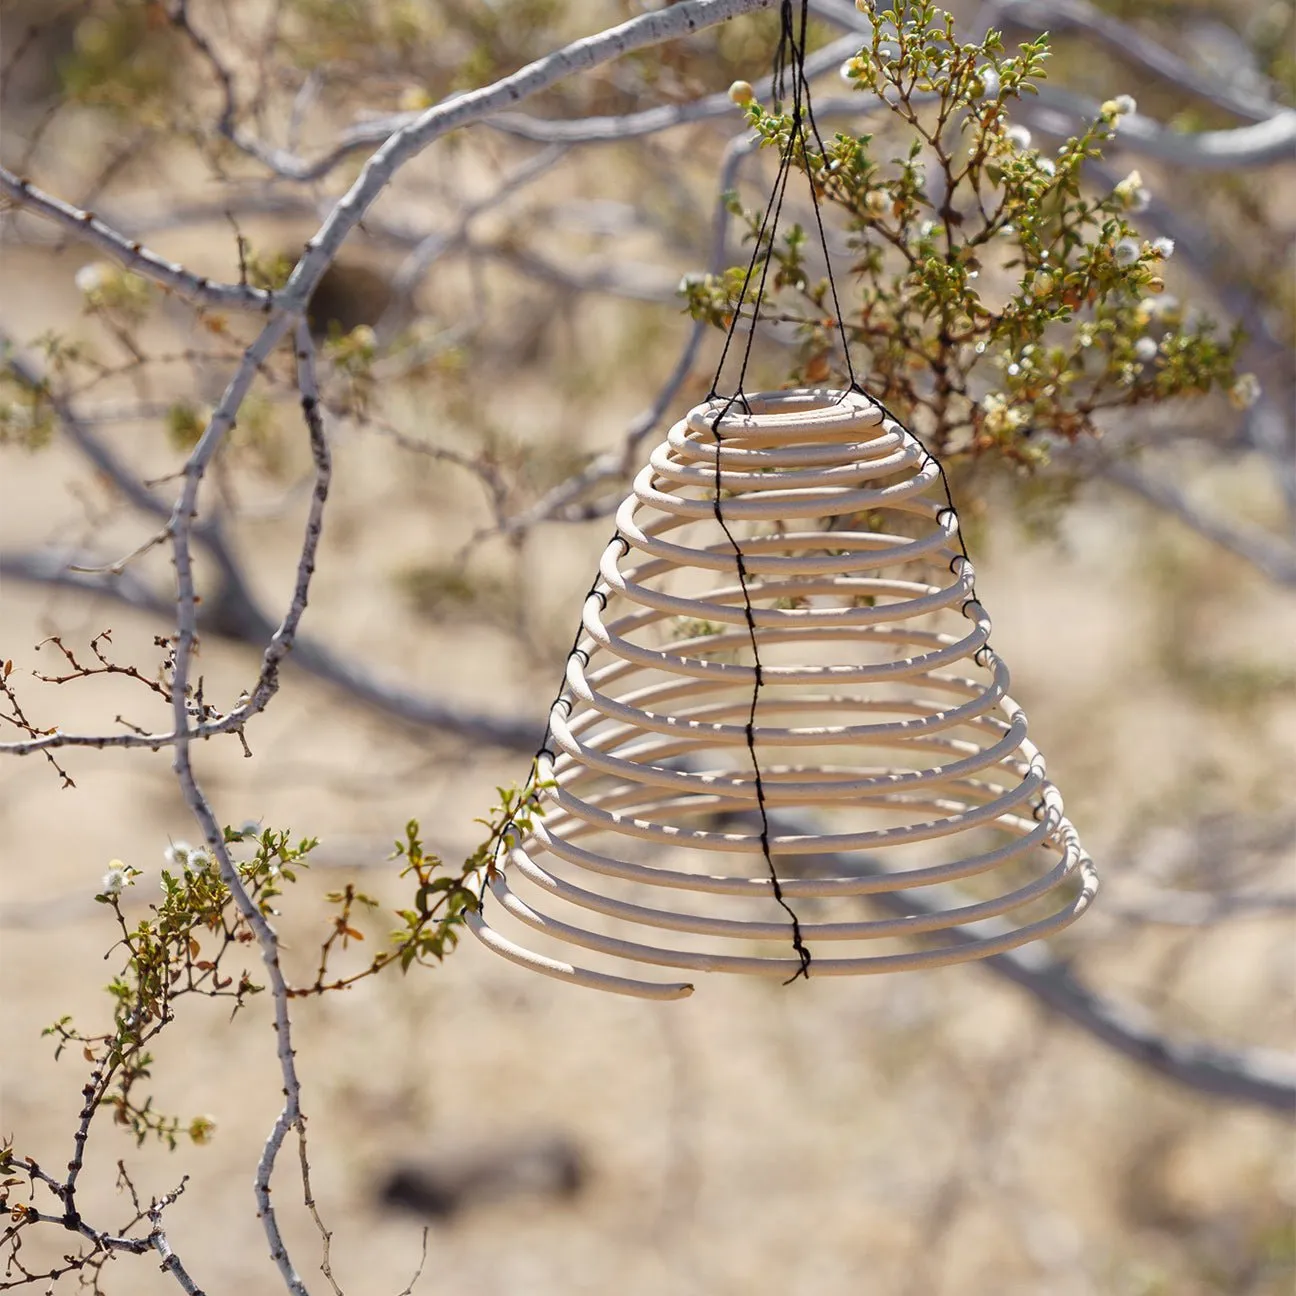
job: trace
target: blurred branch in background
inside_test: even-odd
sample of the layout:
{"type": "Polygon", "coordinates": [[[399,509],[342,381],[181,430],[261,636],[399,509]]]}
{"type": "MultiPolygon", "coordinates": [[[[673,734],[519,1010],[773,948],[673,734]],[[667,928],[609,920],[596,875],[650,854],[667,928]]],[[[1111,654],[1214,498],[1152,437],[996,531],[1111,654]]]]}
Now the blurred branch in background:
{"type": "MultiPolygon", "coordinates": [[[[532,753],[569,628],[550,616],[593,546],[581,524],[605,526],[654,433],[702,388],[710,323],[723,323],[747,205],[766,188],[761,146],[779,130],[768,64],[774,0],[691,0],[662,7],[513,0],[494,6],[115,4],[87,0],[19,21],[5,6],[0,231],[16,286],[1,305],[0,447],[34,479],[49,443],[56,466],[39,486],[57,517],[65,470],[81,484],[86,522],[39,543],[27,509],[1,542],[0,580],[70,594],[58,607],[118,607],[153,635],[159,662],[116,663],[103,636],[69,666],[54,677],[26,668],[17,615],[1,652],[0,754],[67,758],[74,748],[165,749],[227,899],[225,936],[259,951],[273,1006],[283,1104],[256,1171],[257,1210],[283,1287],[305,1293],[272,1207],[271,1176],[290,1132],[301,1140],[302,1189],[334,1291],[328,1237],[310,1186],[293,1032],[292,999],[266,882],[283,857],[252,873],[189,759],[197,741],[236,738],[268,791],[283,768],[273,739],[257,737],[265,709],[302,705],[312,724],[340,709],[292,683],[292,666],[403,730],[450,738],[476,761],[532,753]],[[106,720],[49,688],[94,677],[168,709],[106,720]],[[466,698],[449,670],[487,640],[516,663],[517,679],[466,698]],[[257,653],[231,655],[247,682],[222,701],[196,653],[223,640],[257,653]],[[326,619],[340,597],[383,610],[367,640],[326,619]],[[366,550],[366,531],[389,515],[418,540],[419,563],[398,572],[402,532],[366,550]],[[432,659],[432,689],[412,684],[411,649],[432,659]],[[659,308],[688,297],[695,317],[677,328],[659,308]],[[647,11],[592,36],[581,33],[637,8],[647,11]],[[406,592],[382,604],[369,596],[384,582],[406,592]],[[106,259],[84,266],[72,243],[106,259]]],[[[957,95],[947,74],[883,85],[876,67],[902,55],[888,17],[839,0],[815,0],[810,76],[842,75],[852,93],[819,96],[817,116],[843,129],[834,173],[803,166],[839,202],[827,236],[854,280],[846,309],[871,387],[910,391],[955,474],[966,517],[981,518],[993,472],[1012,502],[1116,488],[1236,559],[1275,603],[1296,585],[1296,313],[1280,268],[1289,263],[1296,114],[1290,99],[1292,18],[1068,0],[989,0],[971,13],[964,38],[982,43],[957,95]],[[1075,352],[1110,355],[1115,392],[1067,410],[1015,370],[1105,303],[1064,286],[1068,223],[1115,303],[1075,352]],[[1053,32],[1054,83],[1003,96],[1032,53],[998,54],[985,34],[997,26],[1023,38],[1053,32]],[[861,305],[887,258],[905,263],[882,324],[861,305]],[[915,325],[930,265],[968,296],[943,298],[915,325]],[[1006,332],[963,359],[951,339],[991,318],[1006,332]],[[966,201],[967,152],[997,178],[966,201]],[[1011,186],[1036,197],[1011,220],[993,201],[1011,186]],[[1022,230],[1053,203],[1061,243],[1022,230]],[[1208,310],[1240,322],[1246,336],[1210,337],[1208,310]],[[1248,472],[1255,488],[1196,490],[1248,472]],[[1040,326],[1036,341],[1012,332],[1013,317],[1040,326]],[[1075,191],[1052,180],[1077,157],[1075,191]]],[[[1190,1093],[1291,1120],[1296,1111],[1296,1059],[1272,1047],[1219,1041],[1180,1014],[1187,953],[1173,945],[1164,976],[1110,989],[1103,961],[1179,928],[1209,950],[1242,925],[1269,933],[1292,915],[1290,806],[1212,818],[1193,787],[1179,853],[1155,879],[1146,842],[1128,842],[1088,944],[994,955],[985,972],[1024,991],[1042,1013],[1026,1050],[1006,1058],[967,1115],[969,1138],[927,1203],[928,1261],[908,1268],[909,1291],[944,1291],[941,1257],[980,1166],[998,1157],[1028,1078],[1068,1021],[1109,1053],[1190,1093]]],[[[77,1213],[77,1170],[62,1180],[5,1152],[4,1171],[53,1196],[55,1213],[20,1206],[0,1246],[39,1222],[71,1229],[91,1249],[20,1282],[98,1275],[109,1253],[155,1251],[183,1291],[198,1291],[160,1223],[180,1190],[142,1205],[120,1235],[96,1230],[77,1213]]],[[[765,250],[798,309],[761,327],[757,360],[767,381],[831,381],[819,264],[793,244],[765,250]]],[[[348,885],[321,955],[362,937],[348,917],[366,903],[348,885]]],[[[400,862],[418,874],[417,921],[433,882],[413,825],[400,862]]],[[[44,932],[81,909],[56,897],[39,901],[44,932]]],[[[95,1107],[86,1100],[74,1144],[83,1155],[95,1107]]],[[[27,931],[22,905],[5,908],[0,927],[27,931]]],[[[893,914],[922,912],[913,898],[879,897],[893,914]]],[[[437,1174],[420,1172],[413,1197],[436,1197],[437,1174]]]]}

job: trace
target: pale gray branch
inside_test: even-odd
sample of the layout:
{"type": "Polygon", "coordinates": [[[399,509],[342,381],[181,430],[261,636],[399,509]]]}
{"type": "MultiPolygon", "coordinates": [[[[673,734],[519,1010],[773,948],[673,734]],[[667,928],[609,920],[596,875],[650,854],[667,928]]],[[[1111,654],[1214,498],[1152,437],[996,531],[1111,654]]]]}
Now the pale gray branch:
{"type": "Polygon", "coordinates": [[[191,1276],[175,1252],[163,1228],[162,1217],[165,1210],[172,1205],[183,1191],[187,1180],[187,1176],[176,1189],[154,1202],[146,1213],[151,1226],[148,1242],[162,1259],[161,1270],[170,1274],[188,1296],[206,1296],[191,1276]]]}
{"type": "MultiPolygon", "coordinates": [[[[500,113],[489,118],[483,123],[491,129],[536,142],[578,144],[609,143],[656,134],[689,123],[717,118],[738,116],[740,111],[724,91],[686,103],[659,106],[618,116],[601,116],[564,120],[550,120],[517,113],[500,113]]],[[[854,35],[839,39],[806,58],[806,75],[811,78],[836,69],[859,50],[860,40],[854,35]]],[[[752,84],[758,98],[771,94],[772,78],[766,77],[752,84]]]]}
{"type": "Polygon", "coordinates": [[[81,241],[90,243],[130,270],[164,286],[184,297],[203,304],[242,309],[270,309],[273,294],[246,284],[231,284],[212,281],[160,256],[118,231],[90,212],[81,210],[43,192],[0,165],[0,192],[19,207],[53,221],[81,241]]]}
{"type": "MultiPolygon", "coordinates": [[[[1296,110],[1280,109],[1266,120],[1239,127],[1193,132],[1178,131],[1137,112],[1123,116],[1108,150],[1122,149],[1177,166],[1201,170],[1233,170],[1271,165],[1296,159],[1296,110]]],[[[1092,120],[1098,115],[1101,106],[1097,101],[1064,89],[1044,85],[1037,96],[1023,102],[1026,114],[1035,126],[1049,134],[1060,136],[1070,133],[1077,119],[1092,120]]]]}
{"type": "MultiPolygon", "coordinates": [[[[1035,999],[1129,1059],[1195,1092],[1261,1107],[1296,1120],[1296,1057],[1272,1049],[1232,1049],[1200,1040],[1174,1038],[1166,1034],[1144,1009],[1100,994],[1083,983],[1068,963],[1055,956],[1046,944],[1038,943],[983,959],[980,966],[1020,987],[1035,999]]],[[[871,895],[869,903],[899,916],[939,911],[943,901],[908,891],[871,895]]],[[[802,866],[827,875],[872,875],[878,869],[854,854],[798,857],[802,866]]],[[[770,829],[781,832],[808,831],[806,825],[787,815],[771,815],[770,829]]],[[[947,935],[956,942],[974,942],[990,925],[981,924],[976,935],[953,928],[947,935]]]]}
{"type": "MultiPolygon", "coordinates": [[[[1263,120],[1237,128],[1196,132],[1178,132],[1138,113],[1122,116],[1114,146],[1181,166],[1200,169],[1237,169],[1271,164],[1296,157],[1296,110],[1278,108],[1263,120]]],[[[1015,109],[1042,131],[1062,138],[1073,133],[1078,122],[1095,120],[1102,106],[1094,99],[1044,83],[1038,86],[1038,93],[1023,98],[1015,109]]],[[[873,28],[868,18],[844,0],[811,0],[811,9],[824,18],[867,39],[873,28]]]]}
{"type": "MultiPolygon", "coordinates": [[[[624,480],[631,472],[633,457],[642,441],[657,427],[695,367],[708,327],[705,321],[694,320],[673,370],[646,410],[630,425],[619,446],[596,458],[589,466],[552,489],[522,512],[507,520],[502,529],[507,534],[516,535],[545,520],[562,516],[564,511],[595,487],[606,482],[624,480]]],[[[741,163],[756,150],[760,141],[753,135],[745,133],[730,140],[723,155],[712,222],[711,246],[707,267],[709,274],[720,274],[727,259],[730,215],[726,199],[730,191],[736,188],[741,163]]]]}
{"type": "Polygon", "coordinates": [[[466,242],[473,222],[480,216],[502,204],[526,186],[547,173],[566,155],[566,147],[551,146],[527,160],[505,177],[491,193],[465,206],[451,230],[427,235],[408,256],[393,277],[392,288],[398,301],[406,302],[435,262],[466,242]]]}
{"type": "MultiPolygon", "coordinates": [[[[632,50],[686,36],[746,12],[773,7],[776,0],[684,0],[665,9],[647,13],[533,62],[488,90],[506,87],[503,99],[482,113],[472,113],[471,121],[503,109],[555,81],[592,68],[632,50]],[[541,85],[527,84],[537,77],[547,77],[541,85]]],[[[255,159],[280,178],[306,184],[323,178],[354,152],[366,150],[427,123],[430,116],[461,107],[483,93],[479,90],[457,94],[424,112],[391,114],[356,123],[344,131],[329,151],[311,162],[288,150],[275,147],[235,125],[229,99],[217,129],[239,149],[255,159]]]]}
{"type": "MultiPolygon", "coordinates": [[[[466,706],[447,702],[383,680],[370,669],[305,636],[298,636],[289,661],[297,668],[343,691],[348,697],[400,721],[450,734],[474,743],[511,749],[533,750],[543,730],[543,722],[531,716],[487,715],[466,706]]],[[[155,615],[167,615],[172,602],[130,574],[68,572],[69,553],[56,551],[0,554],[0,576],[107,597],[155,615]]],[[[203,612],[219,614],[199,621],[204,634],[220,636],[261,649],[274,633],[274,625],[240,581],[232,593],[229,588],[201,605],[203,612]]],[[[153,733],[57,734],[0,744],[0,754],[22,755],[46,749],[74,747],[163,749],[175,742],[174,730],[153,733]]],[[[249,718],[242,711],[235,725],[228,718],[193,725],[192,739],[205,739],[241,726],[249,718]]]]}
{"type": "Polygon", "coordinates": [[[1246,527],[1212,514],[1194,503],[1172,483],[1149,475],[1127,460],[1113,458],[1094,447],[1073,446],[1066,449],[1064,458],[1078,460],[1086,468],[1161,509],[1194,531],[1247,561],[1273,582],[1296,589],[1296,547],[1254,527],[1246,527]]]}
{"type": "Polygon", "coordinates": [[[1120,60],[1152,73],[1155,77],[1245,119],[1260,122],[1270,119],[1280,107],[1271,100],[1233,85],[1192,66],[1164,46],[1144,35],[1138,28],[1096,8],[1086,0],[999,0],[993,22],[1001,22],[1036,33],[1080,32],[1120,60]]]}

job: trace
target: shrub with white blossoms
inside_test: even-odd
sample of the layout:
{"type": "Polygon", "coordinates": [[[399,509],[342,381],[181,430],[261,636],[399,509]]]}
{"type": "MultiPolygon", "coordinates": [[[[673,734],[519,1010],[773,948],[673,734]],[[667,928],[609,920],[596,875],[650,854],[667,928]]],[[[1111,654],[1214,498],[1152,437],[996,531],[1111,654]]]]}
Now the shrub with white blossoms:
{"type": "Polygon", "coordinates": [[[133,885],[136,878],[141,877],[141,871],[125,864],[120,859],[112,859],[102,879],[99,898],[118,896],[125,887],[133,885]]]}
{"type": "MultiPolygon", "coordinates": [[[[1169,238],[1144,239],[1131,221],[1151,200],[1141,174],[1134,170],[1105,192],[1091,192],[1085,169],[1137,104],[1126,94],[1107,101],[1085,130],[1046,157],[1025,127],[1010,121],[1011,106],[1041,78],[1048,47],[1041,37],[1009,57],[996,31],[971,44],[958,43],[950,16],[920,3],[895,11],[861,0],[874,25],[871,45],[843,67],[844,79],[882,105],[908,146],[897,150],[892,133],[881,148],[870,135],[835,134],[824,149],[796,147],[793,162],[811,178],[820,200],[843,216],[851,251],[848,274],[837,274],[857,375],[938,453],[1000,456],[1025,467],[1042,461],[1049,436],[1071,439],[1096,433],[1101,415],[1136,405],[1221,391],[1239,408],[1256,399],[1255,379],[1235,372],[1241,334],[1222,334],[1203,316],[1185,314],[1165,291],[1164,264],[1175,249],[1169,238]]],[[[807,262],[807,233],[796,225],[760,252],[769,259],[766,314],[796,326],[800,348],[791,380],[819,384],[844,377],[828,280],[807,262]]],[[[746,265],[681,285],[694,316],[726,328],[737,308],[746,265]]],[[[742,96],[748,119],[766,145],[782,150],[794,130],[791,115],[742,96]]],[[[762,213],[744,209],[734,198],[730,208],[745,219],[750,241],[758,237],[762,213]]]]}

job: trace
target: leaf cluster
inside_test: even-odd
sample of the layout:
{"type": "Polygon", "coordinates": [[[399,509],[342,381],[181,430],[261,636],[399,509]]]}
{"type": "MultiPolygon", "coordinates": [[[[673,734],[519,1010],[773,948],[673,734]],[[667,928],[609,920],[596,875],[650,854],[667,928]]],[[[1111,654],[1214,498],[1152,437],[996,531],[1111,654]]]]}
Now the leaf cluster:
{"type": "MultiPolygon", "coordinates": [[[[889,128],[875,136],[838,133],[826,144],[794,110],[752,102],[746,113],[763,146],[775,149],[806,177],[817,203],[841,214],[851,256],[842,304],[846,332],[866,385],[940,452],[993,452],[1026,467],[1042,461],[1049,435],[1069,440],[1097,433],[1102,412],[1236,388],[1239,333],[1224,335],[1201,313],[1183,310],[1165,291],[1163,263],[1174,249],[1168,240],[1143,240],[1132,220],[1149,199],[1138,172],[1097,194],[1086,183],[1086,166],[1099,158],[1133,101],[1111,100],[1085,129],[1050,154],[1032,145],[1028,131],[1011,123],[1011,105],[1037,89],[1048,52],[1044,36],[1009,53],[997,31],[969,44],[957,41],[952,17],[929,4],[871,5],[872,43],[846,64],[842,74],[889,119],[889,128]]],[[[799,348],[793,382],[824,382],[839,340],[828,278],[812,261],[810,242],[799,224],[782,234],[762,228],[762,216],[732,198],[767,284],[760,318],[794,330],[799,348]]],[[[750,301],[739,300],[746,267],[685,283],[688,308],[695,317],[728,328],[737,312],[753,313],[750,301]]]]}

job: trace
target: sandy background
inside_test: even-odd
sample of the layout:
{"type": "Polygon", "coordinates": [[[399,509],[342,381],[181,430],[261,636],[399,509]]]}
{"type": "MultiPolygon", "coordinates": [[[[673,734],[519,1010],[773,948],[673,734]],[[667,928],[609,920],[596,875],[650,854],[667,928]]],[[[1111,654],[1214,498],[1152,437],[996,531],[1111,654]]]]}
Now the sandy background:
{"type": "MultiPolygon", "coordinates": [[[[493,959],[470,940],[439,970],[371,981],[295,1012],[315,1185],[339,1282],[348,1293],[398,1293],[418,1265],[422,1220],[381,1206],[378,1188],[397,1164],[444,1163],[558,1137],[579,1155],[583,1183],[571,1197],[523,1190],[432,1225],[420,1292],[483,1296],[687,1296],[1279,1296],[1292,1290],[1296,1164],[1290,1126],[1271,1115],[1210,1101],[1137,1068],[976,967],[781,988],[711,977],[683,1004],[651,1005],[564,988],[493,959]]],[[[977,528],[978,584],[1033,734],[1104,877],[1100,906],[1067,937],[1066,950],[1086,983],[1148,1009],[1169,1033],[1242,1046],[1292,1046],[1292,924],[1272,916],[1184,930],[1119,919],[1154,888],[1227,889],[1242,866],[1212,844],[1270,830],[1286,843],[1246,874],[1247,886],[1289,888],[1296,734],[1296,603],[1235,559],[1098,483],[1060,512],[993,486],[977,528]]],[[[413,614],[401,573],[456,546],[486,517],[472,486],[372,434],[336,428],[336,478],[307,632],[391,681],[497,713],[542,714],[607,525],[555,528],[514,556],[491,549],[474,570],[519,578],[521,635],[468,612],[433,620],[413,614]]],[[[150,901],[167,842],[195,837],[164,755],[70,753],[71,791],[38,759],[6,760],[0,774],[0,1132],[51,1165],[66,1160],[85,1067],[72,1055],[57,1063],[39,1030],[66,1011],[86,1026],[108,1020],[109,916],[90,899],[114,856],[145,870],[132,903],[150,901]]],[[[525,775],[525,757],[470,746],[382,717],[290,668],[280,697],[250,731],[251,760],[231,741],[203,749],[198,769],[224,823],[256,819],[322,838],[317,867],[286,897],[280,922],[289,968],[305,974],[327,928],[324,893],[353,878],[390,904],[400,896],[389,845],[411,815],[447,859],[468,852],[497,785],[525,775]]],[[[156,1051],[158,1108],[216,1120],[210,1147],[140,1148],[105,1123],[92,1142],[81,1209],[109,1222],[126,1211],[114,1183],[120,1157],[145,1195],[191,1180],[168,1218],[173,1243],[208,1293],[279,1292],[252,1209],[251,1172],[277,1109],[278,1077],[265,1004],[255,1003],[232,1023],[219,1005],[193,1004],[156,1051]]],[[[491,420],[539,462],[611,445],[665,372],[683,328],[673,309],[592,299],[555,317],[552,338],[500,388],[498,356],[471,373],[491,420]]],[[[160,701],[109,680],[43,687],[29,675],[49,659],[33,646],[53,632],[78,645],[111,626],[118,660],[152,662],[163,623],[104,601],[8,582],[0,590],[4,655],[32,718],[73,729],[166,722],[160,701]]],[[[0,549],[90,537],[106,556],[128,551],[148,533],[62,443],[39,454],[0,454],[0,549]]],[[[255,589],[275,609],[290,586],[303,515],[301,446],[287,434],[283,472],[246,478],[236,539],[255,589]]],[[[86,254],[5,249],[3,323],[30,338],[48,325],[81,328],[71,276],[86,254]]],[[[1177,455],[1174,474],[1206,500],[1270,521],[1278,505],[1256,465],[1177,455]]],[[[316,1292],[320,1249],[286,1154],[276,1195],[296,1264],[316,1292]]],[[[209,696],[230,700],[256,676],[252,650],[209,638],[200,657],[209,696]]],[[[178,463],[153,424],[124,421],[102,431],[142,473],[160,476],[178,463]]],[[[396,397],[386,412],[404,430],[451,443],[480,433],[440,407],[396,397]]],[[[228,234],[218,224],[158,236],[162,251],[228,272],[228,234]]],[[[108,1269],[108,1291],[175,1291],[152,1262],[122,1259],[108,1269]]],[[[165,589],[166,561],[154,554],[137,568],[165,589]]],[[[485,306],[503,332],[516,318],[497,297],[485,306]]]]}

